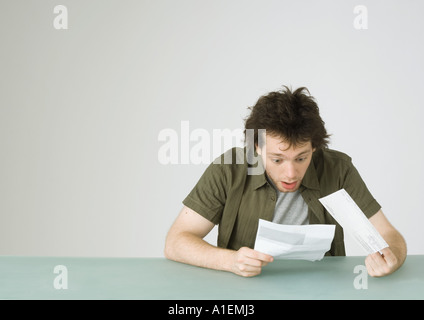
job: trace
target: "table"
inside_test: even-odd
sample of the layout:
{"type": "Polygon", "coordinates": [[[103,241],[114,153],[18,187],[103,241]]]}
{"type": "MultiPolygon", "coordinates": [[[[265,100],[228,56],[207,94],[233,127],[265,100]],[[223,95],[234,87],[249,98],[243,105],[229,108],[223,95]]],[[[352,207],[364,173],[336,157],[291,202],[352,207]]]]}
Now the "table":
{"type": "Polygon", "coordinates": [[[303,299],[424,299],[424,255],[409,255],[401,268],[391,275],[380,278],[373,278],[364,273],[364,257],[324,257],[322,261],[278,260],[265,267],[260,275],[252,278],[244,278],[231,273],[206,269],[183,264],[161,258],[98,258],[76,257],[42,257],[0,256],[0,299],[55,299],[99,299],[188,300],[268,300],[303,299]]]}

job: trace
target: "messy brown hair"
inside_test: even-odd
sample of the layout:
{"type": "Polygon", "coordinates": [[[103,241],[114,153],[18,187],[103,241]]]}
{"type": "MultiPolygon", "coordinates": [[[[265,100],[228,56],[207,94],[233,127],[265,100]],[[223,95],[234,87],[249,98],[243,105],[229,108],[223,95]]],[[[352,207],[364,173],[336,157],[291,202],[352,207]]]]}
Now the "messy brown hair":
{"type": "Polygon", "coordinates": [[[252,107],[247,108],[252,111],[249,116],[245,119],[245,128],[244,133],[247,144],[252,143],[251,145],[262,147],[260,138],[258,142],[258,130],[265,129],[267,135],[281,137],[283,141],[289,144],[289,146],[298,146],[311,140],[312,147],[317,149],[328,147],[329,139],[329,135],[326,130],[324,121],[320,117],[318,106],[306,87],[300,87],[293,92],[285,85],[282,90],[269,93],[259,98],[256,104],[252,107]],[[246,129],[254,129],[253,137],[254,141],[249,141],[249,135],[246,135],[246,129]]]}

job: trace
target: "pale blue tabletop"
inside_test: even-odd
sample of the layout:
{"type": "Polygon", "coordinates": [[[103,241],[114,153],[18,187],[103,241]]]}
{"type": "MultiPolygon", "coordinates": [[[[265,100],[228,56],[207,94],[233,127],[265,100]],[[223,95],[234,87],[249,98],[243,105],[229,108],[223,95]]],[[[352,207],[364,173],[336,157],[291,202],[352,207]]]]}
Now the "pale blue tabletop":
{"type": "Polygon", "coordinates": [[[275,261],[264,268],[260,275],[252,278],[244,278],[231,273],[200,268],[171,261],[161,258],[116,258],[38,257],[0,256],[0,299],[103,299],[202,300],[237,300],[330,299],[424,299],[424,255],[410,255],[400,269],[391,275],[377,279],[354,271],[356,266],[364,264],[364,257],[328,257],[316,262],[289,260],[275,261]],[[67,289],[58,288],[54,280],[66,275],[62,272],[54,273],[54,268],[59,265],[65,266],[67,272],[66,277],[67,289]],[[357,283],[359,278],[363,288],[355,286],[355,278],[357,283]]]}

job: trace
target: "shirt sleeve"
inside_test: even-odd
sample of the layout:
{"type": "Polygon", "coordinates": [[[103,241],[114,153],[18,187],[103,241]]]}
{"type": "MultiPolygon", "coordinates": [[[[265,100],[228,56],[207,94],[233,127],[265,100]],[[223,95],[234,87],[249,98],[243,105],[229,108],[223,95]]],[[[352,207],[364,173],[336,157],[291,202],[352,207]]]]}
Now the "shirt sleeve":
{"type": "Polygon", "coordinates": [[[224,167],[220,164],[211,163],[205,171],[195,186],[183,201],[183,204],[215,224],[219,224],[225,204],[227,195],[227,182],[228,178],[224,167]]]}
{"type": "Polygon", "coordinates": [[[365,183],[361,177],[358,171],[352,163],[346,174],[344,182],[344,189],[349,193],[352,198],[368,218],[372,217],[372,216],[378,212],[381,208],[380,204],[376,201],[368,189],[365,183]]]}

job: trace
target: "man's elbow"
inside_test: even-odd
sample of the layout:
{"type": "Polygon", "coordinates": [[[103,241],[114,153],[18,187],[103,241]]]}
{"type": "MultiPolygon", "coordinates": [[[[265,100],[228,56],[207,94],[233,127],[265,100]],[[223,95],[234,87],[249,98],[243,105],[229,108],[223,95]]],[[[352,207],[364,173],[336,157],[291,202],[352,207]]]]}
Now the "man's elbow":
{"type": "Polygon", "coordinates": [[[168,234],[165,241],[164,251],[164,255],[166,259],[173,260],[174,260],[174,254],[173,242],[169,234],[168,234]]]}
{"type": "Polygon", "coordinates": [[[170,246],[165,245],[164,251],[164,255],[166,259],[171,260],[175,260],[173,259],[172,250],[168,247],[170,246]]]}

